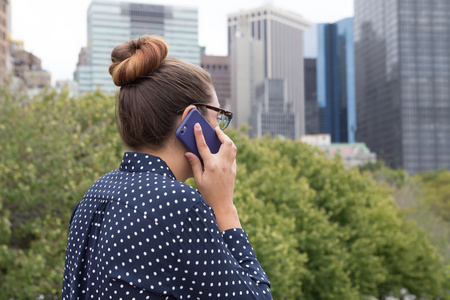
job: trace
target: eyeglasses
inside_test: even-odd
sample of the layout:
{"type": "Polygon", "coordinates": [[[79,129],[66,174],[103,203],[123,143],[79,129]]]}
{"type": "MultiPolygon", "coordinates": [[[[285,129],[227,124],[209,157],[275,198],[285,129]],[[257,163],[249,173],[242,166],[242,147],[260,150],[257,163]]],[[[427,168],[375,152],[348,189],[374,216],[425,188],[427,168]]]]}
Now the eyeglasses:
{"type": "MultiPolygon", "coordinates": [[[[194,103],[190,104],[193,105],[199,108],[205,108],[213,110],[219,113],[217,117],[218,124],[220,129],[223,130],[227,128],[233,116],[233,113],[229,111],[216,107],[201,103],[194,103]]],[[[186,108],[184,108],[179,110],[175,113],[179,114],[183,113],[186,108]]]]}

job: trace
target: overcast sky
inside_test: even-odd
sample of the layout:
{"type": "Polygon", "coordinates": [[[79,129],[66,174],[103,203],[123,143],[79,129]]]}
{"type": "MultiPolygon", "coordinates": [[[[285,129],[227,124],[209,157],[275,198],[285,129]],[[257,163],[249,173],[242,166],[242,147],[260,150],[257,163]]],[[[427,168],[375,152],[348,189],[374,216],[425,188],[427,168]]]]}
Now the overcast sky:
{"type": "MultiPolygon", "coordinates": [[[[24,49],[41,58],[43,68],[52,73],[52,82],[59,80],[73,79],[73,75],[76,65],[80,48],[87,45],[86,32],[86,13],[91,0],[11,0],[11,31],[13,39],[24,41],[24,49]]],[[[216,0],[137,0],[133,1],[123,0],[127,2],[135,2],[170,5],[178,5],[198,7],[199,11],[199,44],[206,47],[206,53],[212,55],[227,55],[227,14],[268,4],[294,12],[315,23],[334,22],[353,15],[353,0],[216,0]]]]}

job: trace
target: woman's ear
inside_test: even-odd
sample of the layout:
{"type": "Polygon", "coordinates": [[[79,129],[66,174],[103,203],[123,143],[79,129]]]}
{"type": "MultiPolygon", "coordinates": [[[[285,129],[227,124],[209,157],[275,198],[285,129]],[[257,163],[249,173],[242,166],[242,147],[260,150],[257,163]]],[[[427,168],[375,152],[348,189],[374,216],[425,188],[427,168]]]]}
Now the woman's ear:
{"type": "Polygon", "coordinates": [[[192,105],[191,105],[187,107],[184,111],[182,115],[181,123],[184,120],[187,115],[191,110],[196,108],[196,106],[192,105]]]}

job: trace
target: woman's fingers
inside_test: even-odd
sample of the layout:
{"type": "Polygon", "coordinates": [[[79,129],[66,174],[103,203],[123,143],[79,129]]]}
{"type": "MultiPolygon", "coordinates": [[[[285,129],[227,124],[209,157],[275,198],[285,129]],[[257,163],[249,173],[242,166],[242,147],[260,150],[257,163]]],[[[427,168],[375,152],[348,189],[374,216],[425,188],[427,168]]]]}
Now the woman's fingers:
{"type": "Polygon", "coordinates": [[[204,162],[205,163],[210,159],[212,154],[211,153],[203,135],[202,129],[200,124],[196,123],[194,127],[194,133],[198,150],[200,155],[204,162]]]}
{"type": "MultiPolygon", "coordinates": [[[[209,164],[213,158],[213,155],[210,150],[207,144],[202,131],[201,125],[197,123],[194,127],[194,133],[199,154],[203,160],[205,166],[209,165],[209,164]]],[[[232,140],[217,126],[215,129],[217,135],[222,144],[217,154],[227,159],[234,160],[236,155],[237,149],[232,140]]]]}
{"type": "Polygon", "coordinates": [[[220,126],[216,126],[215,129],[215,131],[218,137],[222,144],[228,139],[229,140],[230,140],[228,136],[218,127],[220,126]]]}
{"type": "Polygon", "coordinates": [[[229,158],[235,158],[237,152],[237,148],[232,140],[217,126],[215,129],[217,135],[222,144],[221,148],[225,148],[225,149],[229,150],[229,158]]]}

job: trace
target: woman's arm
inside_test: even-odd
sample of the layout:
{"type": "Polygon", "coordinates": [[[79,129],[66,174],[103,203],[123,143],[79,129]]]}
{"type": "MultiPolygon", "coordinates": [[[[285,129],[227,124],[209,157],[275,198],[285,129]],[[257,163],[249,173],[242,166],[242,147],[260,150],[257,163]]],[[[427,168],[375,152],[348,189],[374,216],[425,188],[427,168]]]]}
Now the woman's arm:
{"type": "Polygon", "coordinates": [[[219,299],[229,297],[236,299],[272,299],[270,291],[270,283],[263,269],[258,261],[245,231],[239,228],[231,229],[221,232],[218,227],[213,213],[210,207],[204,202],[198,202],[189,212],[177,240],[181,249],[177,255],[177,263],[175,276],[177,283],[177,293],[182,296],[190,295],[195,300],[197,296],[203,299],[219,299]]]}
{"type": "Polygon", "coordinates": [[[236,173],[236,157],[237,149],[232,140],[216,126],[216,133],[222,144],[218,152],[214,155],[210,152],[203,135],[200,125],[196,123],[194,130],[198,150],[204,162],[203,166],[195,155],[191,153],[185,153],[193,169],[194,179],[198,189],[206,203],[200,202],[191,208],[185,220],[179,240],[179,246],[181,250],[178,261],[178,277],[189,289],[188,295],[196,297],[218,299],[224,297],[233,297],[233,299],[272,299],[270,291],[270,283],[264,271],[258,261],[246,233],[242,229],[236,209],[233,203],[233,197],[236,173]]]}
{"type": "Polygon", "coordinates": [[[193,171],[195,182],[199,191],[207,203],[211,206],[214,211],[219,229],[223,231],[234,228],[241,228],[241,226],[237,212],[233,202],[233,197],[236,173],[236,157],[237,149],[232,140],[216,126],[215,130],[218,137],[222,144],[219,150],[216,154],[212,154],[209,149],[204,138],[200,125],[196,124],[194,128],[194,132],[198,149],[204,163],[204,167],[201,163],[198,157],[192,153],[188,152],[186,156],[190,163],[193,171]]]}

